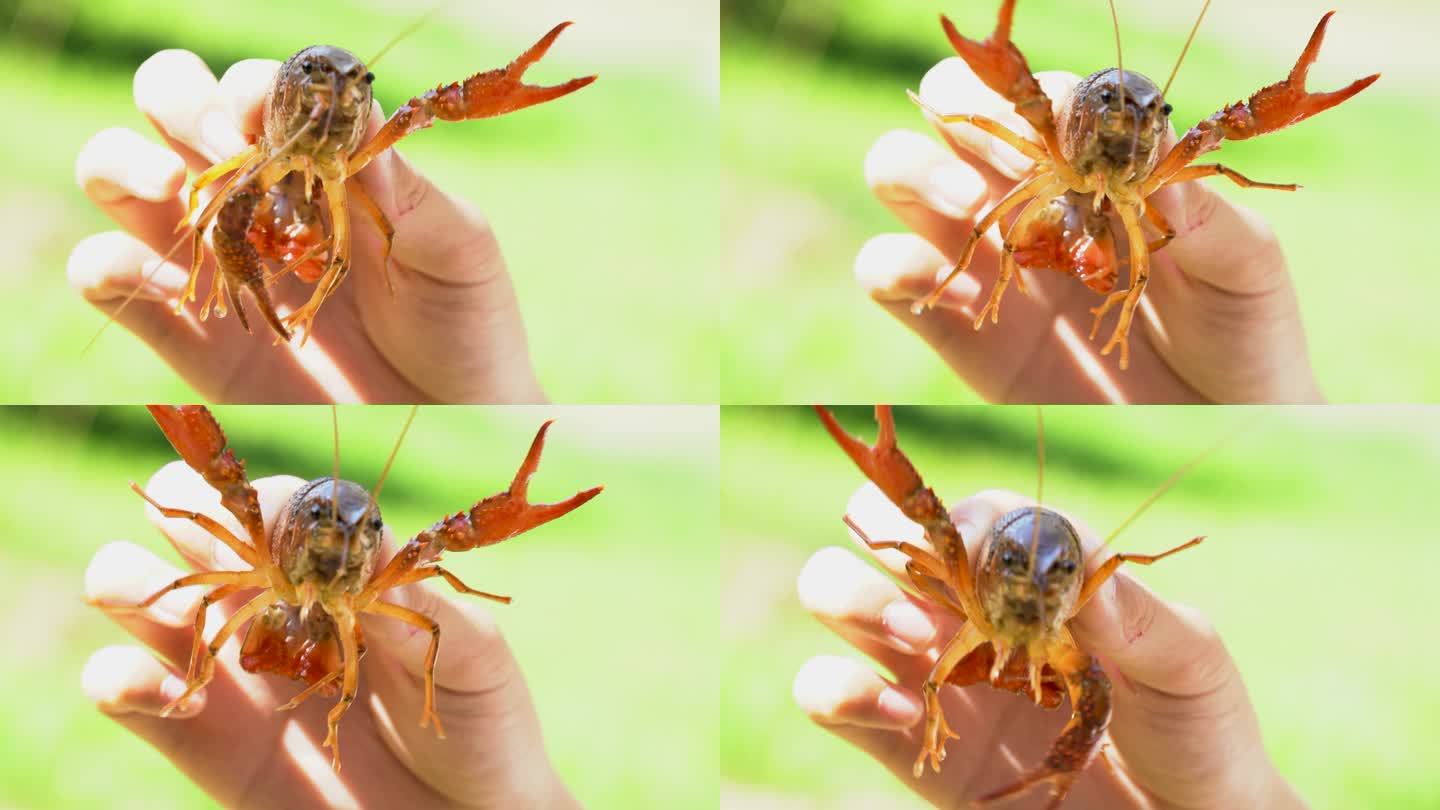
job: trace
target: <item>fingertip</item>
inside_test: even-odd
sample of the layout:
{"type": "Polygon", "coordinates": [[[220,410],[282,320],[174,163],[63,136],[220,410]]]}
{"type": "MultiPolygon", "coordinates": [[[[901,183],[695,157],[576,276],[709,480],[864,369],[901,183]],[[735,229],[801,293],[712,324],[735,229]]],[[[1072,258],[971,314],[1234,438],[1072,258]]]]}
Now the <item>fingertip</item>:
{"type": "Polygon", "coordinates": [[[241,135],[257,136],[263,132],[263,107],[265,98],[274,84],[281,62],[270,59],[245,59],[231,65],[218,81],[218,96],[222,106],[241,135]]]}
{"type": "Polygon", "coordinates": [[[263,521],[267,531],[273,528],[285,506],[296,492],[307,483],[306,479],[291,475],[277,475],[253,480],[252,485],[256,491],[262,514],[263,521]]]}
{"type": "Polygon", "coordinates": [[[168,202],[176,197],[185,180],[186,168],[183,159],[172,151],[150,141],[131,129],[120,127],[112,127],[98,132],[85,143],[77,157],[75,167],[76,182],[92,201],[102,205],[119,202],[127,198],[135,198],[152,202],[168,202]]]}
{"type": "MultiPolygon", "coordinates": [[[[880,234],[868,240],[857,254],[854,267],[855,280],[862,290],[872,298],[882,302],[912,302],[930,293],[936,286],[937,280],[948,273],[951,264],[944,255],[929,242],[917,235],[906,233],[880,234]]],[[[958,310],[973,303],[980,290],[979,283],[970,277],[961,275],[946,288],[936,306],[958,310]]]]}
{"type": "Polygon", "coordinates": [[[989,188],[984,177],[973,167],[951,154],[931,138],[911,130],[891,130],[877,139],[865,157],[864,170],[867,183],[877,198],[891,207],[919,204],[951,220],[970,220],[989,197],[989,188]]]}
{"type": "Polygon", "coordinates": [[[825,621],[838,622],[864,617],[878,616],[885,606],[903,595],[894,583],[849,550],[837,547],[828,547],[815,552],[803,566],[797,578],[797,591],[801,604],[808,612],[825,621]]]}
{"type": "Polygon", "coordinates": [[[188,272],[168,262],[154,267],[160,257],[145,244],[124,231],[109,231],[85,237],[73,248],[67,260],[66,279],[71,288],[93,303],[97,303],[124,298],[141,286],[137,299],[148,301],[167,301],[178,297],[188,279],[188,272]]]}
{"type": "MultiPolygon", "coordinates": [[[[81,671],[81,692],[101,711],[114,718],[135,713],[159,717],[164,707],[184,693],[186,684],[151,655],[138,647],[128,646],[109,646],[92,653],[81,671]]],[[[207,693],[202,689],[166,716],[177,719],[193,717],[203,711],[207,693]]]]}
{"type": "Polygon", "coordinates": [[[1181,184],[1176,190],[1180,200],[1167,205],[1162,199],[1162,210],[1179,210],[1170,221],[1178,236],[1166,247],[1166,252],[1187,274],[1230,292],[1266,292],[1288,281],[1288,270],[1279,241],[1273,229],[1264,218],[1252,210],[1231,202],[1212,188],[1199,181],[1181,184]]]}
{"type": "Polygon", "coordinates": [[[852,659],[833,656],[818,656],[805,661],[792,682],[792,697],[799,708],[815,722],[824,725],[846,725],[870,728],[901,729],[912,727],[922,719],[924,710],[918,696],[909,690],[890,684],[863,664],[852,659]]]}
{"type": "Polygon", "coordinates": [[[1071,624],[1083,647],[1110,662],[1130,680],[1167,695],[1185,697],[1216,692],[1235,676],[1234,665],[1213,623],[1197,609],[1163,600],[1140,581],[1122,571],[1116,573],[1071,624]]]}
{"type": "Polygon", "coordinates": [[[197,54],[185,49],[168,49],[157,52],[143,62],[136,71],[133,81],[133,96],[137,107],[144,113],[167,125],[172,124],[180,125],[188,121],[198,120],[198,116],[185,114],[199,111],[209,104],[218,83],[208,66],[197,54]]]}

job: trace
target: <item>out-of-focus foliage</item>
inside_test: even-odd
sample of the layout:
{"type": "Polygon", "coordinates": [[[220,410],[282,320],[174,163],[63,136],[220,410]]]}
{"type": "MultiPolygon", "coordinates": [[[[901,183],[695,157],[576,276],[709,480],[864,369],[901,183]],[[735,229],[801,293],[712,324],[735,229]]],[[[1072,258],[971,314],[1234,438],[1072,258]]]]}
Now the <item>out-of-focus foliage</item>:
{"type": "MultiPolygon", "coordinates": [[[[476,203],[496,228],[516,285],[540,379],[551,398],[572,402],[715,401],[718,384],[710,358],[718,353],[719,330],[709,290],[718,284],[716,183],[715,22],[704,1],[621,0],[580,4],[546,1],[521,4],[451,2],[376,65],[376,96],[387,111],[426,89],[505,64],[559,20],[577,21],[528,78],[547,84],[594,72],[601,81],[563,101],[497,119],[437,126],[406,139],[399,147],[408,160],[453,193],[476,203]]],[[[161,0],[0,0],[0,103],[11,121],[0,156],[0,240],[7,258],[0,280],[9,305],[0,321],[0,401],[81,403],[193,398],[186,385],[136,340],[117,328],[82,358],[81,350],[103,319],[65,283],[65,260],[79,239],[114,226],[90,205],[74,181],[73,160],[88,137],[109,126],[126,126],[159,140],[131,100],[132,73],[148,56],[166,47],[195,50],[218,76],[239,59],[282,59],[311,43],[339,44],[367,59],[425,10],[412,3],[260,0],[238,3],[161,0]]]]}
{"type": "MultiPolygon", "coordinates": [[[[721,364],[727,402],[887,401],[948,403],[976,399],[927,347],[859,292],[851,276],[854,257],[868,237],[903,227],[869,194],[861,164],[872,142],[891,129],[929,130],[905,95],[934,63],[954,55],[936,20],[942,10],[967,34],[982,39],[993,30],[999,1],[934,3],[926,0],[724,0],[722,17],[724,106],[721,152],[727,174],[722,203],[727,271],[735,292],[727,300],[733,345],[721,364]]],[[[1440,184],[1440,162],[1425,157],[1440,120],[1434,78],[1440,71],[1431,33],[1440,22],[1436,4],[1418,0],[1335,3],[1288,0],[1268,4],[1215,2],[1169,95],[1181,129],[1285,76],[1322,13],[1338,6],[1309,86],[1326,91],[1378,70],[1383,79],[1353,101],[1282,133],[1224,147],[1221,160],[1257,179],[1305,185],[1297,195],[1240,189],[1220,180],[1206,180],[1232,199],[1262,213],[1279,234],[1295,280],[1322,390],[1339,401],[1413,402],[1440,399],[1440,342],[1412,340],[1428,321],[1440,282],[1416,237],[1429,231],[1431,189],[1440,184]]],[[[1019,0],[1012,37],[1035,70],[1066,70],[1084,75],[1116,63],[1108,6],[1096,0],[1019,0]]],[[[1118,3],[1125,65],[1164,83],[1201,3],[1118,3]]]]}
{"type": "MultiPolygon", "coordinates": [[[[1046,408],[1046,502],[1107,535],[1164,480],[1218,437],[1249,425],[1192,472],[1113,543],[1117,551],[1155,552],[1204,534],[1204,545],[1151,567],[1129,570],[1166,598],[1198,607],[1214,621],[1244,675],[1270,751],[1282,772],[1316,808],[1418,808],[1434,802],[1440,697],[1431,686],[1440,663],[1433,644],[1429,598],[1440,557],[1430,502],[1440,475],[1440,431],[1434,410],[1330,407],[1267,410],[1236,408],[1046,408]]],[[[789,686],[802,663],[814,654],[859,655],[802,610],[795,596],[795,579],[808,557],[825,546],[851,547],[839,518],[863,477],[827,436],[809,408],[727,408],[722,418],[722,696],[721,729],[722,794],[727,808],[821,808],[918,807],[908,790],[868,757],[815,726],[793,704],[789,686]]],[[[948,505],[991,487],[1035,493],[1035,416],[1032,408],[897,409],[898,443],[948,505]]],[[[848,408],[837,414],[848,429],[869,440],[876,432],[869,408],[848,408]]],[[[950,742],[952,758],[965,750],[963,740],[950,742]]]]}
{"type": "MultiPolygon", "coordinates": [[[[538,501],[554,501],[601,482],[607,488],[597,499],[559,521],[499,546],[446,557],[446,566],[474,586],[513,595],[513,605],[490,607],[525,670],[558,771],[588,807],[702,807],[717,795],[714,643],[717,592],[716,411],[711,407],[591,408],[421,409],[380,496],[387,522],[402,539],[508,485],[541,421],[556,418],[530,494],[538,501]]],[[[136,642],[83,600],[84,567],[104,542],[133,541],[178,564],[178,555],[148,522],[128,481],[143,482],[176,454],[141,408],[0,409],[0,481],[0,642],[6,651],[0,686],[0,728],[14,744],[0,763],[0,806],[23,808],[204,808],[212,803],[152,749],[94,709],[80,692],[80,671],[88,656],[103,645],[136,642]]],[[[214,411],[252,478],[285,473],[310,478],[329,475],[332,467],[329,408],[228,408],[214,411]]],[[[342,476],[373,487],[407,412],[405,408],[340,408],[342,476]]]]}

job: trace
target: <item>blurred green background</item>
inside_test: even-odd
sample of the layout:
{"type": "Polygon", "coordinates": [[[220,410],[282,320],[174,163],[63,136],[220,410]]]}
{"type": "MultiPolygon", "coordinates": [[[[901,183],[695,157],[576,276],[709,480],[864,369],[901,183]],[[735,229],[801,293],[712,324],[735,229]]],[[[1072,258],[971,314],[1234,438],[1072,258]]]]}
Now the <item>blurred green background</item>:
{"type": "MultiPolygon", "coordinates": [[[[421,408],[381,495],[387,521],[401,538],[508,486],[541,420],[556,418],[531,495],[549,502],[602,482],[606,492],[564,519],[495,549],[447,556],[445,564],[473,586],[514,595],[512,606],[490,606],[526,673],[558,771],[582,801],[594,808],[671,808],[712,806],[717,792],[714,646],[717,596],[717,416],[714,407],[421,408]]],[[[203,808],[210,801],[144,743],[94,709],[80,692],[80,668],[95,649],[134,640],[82,600],[84,571],[92,555],[106,542],[123,539],[142,544],[174,562],[179,556],[148,523],[128,481],[143,482],[177,456],[142,408],[9,408],[0,408],[0,479],[6,482],[0,505],[0,641],[8,662],[0,676],[0,728],[11,743],[0,763],[0,806],[11,808],[203,808]]],[[[228,407],[214,411],[252,478],[282,473],[319,478],[332,469],[329,408],[228,407]]],[[[407,408],[340,408],[342,475],[372,487],[404,421],[407,408]]]]}
{"type": "MultiPolygon", "coordinates": [[[[936,20],[942,10],[968,35],[983,39],[993,30],[1001,0],[722,0],[724,107],[721,152],[726,171],[722,192],[727,272],[735,291],[727,300],[731,344],[720,369],[727,402],[961,402],[977,399],[922,342],[859,292],[852,278],[853,257],[870,236],[903,228],[865,187],[861,162],[875,139],[893,128],[930,132],[920,113],[905,97],[932,65],[954,54],[936,20]]],[[[1278,232],[1292,270],[1322,391],[1337,401],[1412,402],[1440,400],[1440,342],[1413,340],[1432,319],[1432,303],[1440,294],[1435,260],[1420,235],[1431,232],[1431,190],[1440,184],[1440,163],[1429,157],[1440,119],[1434,80],[1440,68],[1432,37],[1440,24],[1440,6],[1429,0],[1282,0],[1260,4],[1222,0],[1213,4],[1170,94],[1178,129],[1285,76],[1323,12],[1338,8],[1309,86],[1326,91],[1380,70],[1382,81],[1340,108],[1283,132],[1224,147],[1223,162],[1258,179],[1304,184],[1301,194],[1266,193],[1209,180],[1221,193],[1262,213],[1278,232]]],[[[1036,71],[1061,69],[1084,75],[1115,63],[1112,23],[1105,0],[1021,0],[1012,37],[1036,71]]],[[[1126,66],[1164,82],[1202,2],[1152,3],[1117,0],[1126,66]]]]}
{"type": "MultiPolygon", "coordinates": [[[[1201,548],[1152,567],[1129,570],[1167,598],[1198,607],[1214,621],[1243,673],[1272,757],[1315,808],[1412,808],[1437,806],[1434,763],[1440,755],[1440,696],[1433,687],[1440,672],[1429,597],[1440,562],[1431,505],[1440,475],[1440,422],[1433,408],[1047,408],[1045,500],[1106,534],[1173,472],[1222,435],[1250,426],[1199,466],[1113,543],[1117,551],[1158,552],[1201,533],[1209,537],[1201,548]]],[[[809,408],[726,408],[722,415],[722,704],[720,734],[723,805],[730,810],[919,807],[908,790],[879,765],[811,723],[791,701],[791,679],[811,655],[859,655],[803,611],[795,595],[795,579],[808,557],[826,546],[851,547],[840,518],[863,476],[827,436],[809,408]]],[[[1035,493],[1035,417],[1033,408],[897,409],[898,443],[948,505],[990,487],[1035,493]]],[[[837,414],[847,429],[871,441],[876,428],[869,408],[847,408],[837,414]]]]}
{"type": "MultiPolygon", "coordinates": [[[[550,398],[571,402],[714,402],[719,394],[712,358],[718,351],[718,312],[687,303],[708,300],[719,282],[716,181],[717,25],[711,0],[609,0],[605,3],[543,0],[518,4],[449,0],[439,14],[386,55],[377,71],[376,94],[386,112],[426,89],[507,63],[559,20],[577,21],[529,78],[547,84],[598,71],[599,83],[559,103],[492,120],[440,125],[406,139],[399,148],[421,171],[485,211],[499,235],[519,296],[538,373],[550,398]]],[[[152,52],[177,46],[198,52],[217,76],[237,60],[254,57],[281,59],[312,43],[339,44],[367,58],[432,5],[380,0],[253,0],[237,3],[160,0],[0,0],[0,105],[11,114],[0,162],[0,237],[7,259],[0,287],[13,315],[0,320],[0,402],[133,402],[194,398],[188,387],[125,330],[113,330],[83,358],[80,351],[103,320],[67,286],[64,267],[71,248],[84,236],[114,227],[88,203],[74,181],[73,160],[89,136],[106,127],[126,126],[154,138],[153,130],[132,104],[132,73],[152,52]]]]}

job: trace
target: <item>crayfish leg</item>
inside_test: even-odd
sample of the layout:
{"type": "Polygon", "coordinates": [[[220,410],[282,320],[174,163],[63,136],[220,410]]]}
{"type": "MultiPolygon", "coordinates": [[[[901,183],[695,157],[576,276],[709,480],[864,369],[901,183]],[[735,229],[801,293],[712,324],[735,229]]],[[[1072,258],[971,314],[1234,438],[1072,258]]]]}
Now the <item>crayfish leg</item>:
{"type": "MultiPolygon", "coordinates": [[[[211,185],[226,174],[243,169],[258,153],[257,146],[251,145],[234,156],[212,166],[196,178],[190,191],[186,213],[175,229],[176,233],[184,228],[199,207],[199,197],[201,190],[211,185]]],[[[220,188],[219,195],[226,194],[235,181],[246,173],[240,170],[233,179],[220,188]]],[[[197,231],[202,226],[197,223],[197,231]]]]}
{"type": "Polygon", "coordinates": [[[1098,590],[1115,572],[1125,562],[1148,566],[1165,558],[1200,544],[1206,537],[1198,536],[1182,544],[1155,555],[1123,553],[1115,554],[1108,559],[1092,574],[1086,578],[1076,602],[1075,612],[1083,608],[1098,590]]]}
{"type": "Polygon", "coordinates": [[[973,228],[952,269],[936,287],[923,298],[912,304],[911,313],[918,315],[935,306],[946,288],[969,267],[975,252],[985,233],[1015,207],[1033,198],[1054,180],[1053,173],[1042,172],[1019,186],[990,210],[973,228]]]}
{"type": "Polygon", "coordinates": [[[338,742],[338,723],[353,703],[358,690],[358,665],[360,656],[357,619],[347,605],[344,609],[331,612],[336,623],[343,656],[343,678],[340,698],[327,715],[327,735],[322,745],[332,750],[332,768],[337,774],[341,769],[338,742]]]}
{"type": "MultiPolygon", "coordinates": [[[[350,239],[350,222],[347,210],[346,183],[325,179],[323,185],[330,211],[333,232],[331,241],[333,249],[329,265],[308,301],[301,307],[284,318],[282,324],[290,330],[303,331],[299,346],[304,346],[313,331],[313,321],[321,305],[334,291],[349,269],[351,244],[350,239]]],[[[281,335],[289,334],[282,330],[281,335]]]]}
{"type": "Polygon", "coordinates": [[[974,320],[973,327],[977,331],[983,326],[986,316],[990,316],[992,324],[998,324],[998,310],[1001,298],[1011,279],[1019,273],[1015,257],[1017,236],[1025,233],[1025,229],[1048,208],[1055,199],[1065,194],[1069,187],[1065,183],[1057,181],[1045,187],[1028,203],[1019,216],[1006,232],[1000,266],[1000,272],[987,303],[974,320]]]}
{"type": "Polygon", "coordinates": [[[1128,336],[1130,332],[1134,315],[1148,281],[1150,266],[1150,255],[1147,241],[1140,227],[1136,207],[1131,204],[1119,203],[1115,206],[1124,224],[1131,249],[1130,264],[1130,285],[1128,290],[1113,292],[1100,307],[1091,310],[1096,319],[1091,332],[1092,339],[1102,318],[1115,303],[1124,301],[1115,330],[1110,339],[1101,350],[1101,355],[1109,355],[1118,345],[1120,349],[1120,369],[1128,369],[1129,359],[1128,336]]]}
{"type": "Polygon", "coordinates": [[[347,187],[355,199],[359,202],[381,233],[384,240],[384,245],[381,258],[381,268],[388,289],[393,299],[395,292],[390,267],[389,259],[393,246],[395,228],[380,208],[368,194],[357,180],[353,183],[347,183],[347,187]]]}
{"type": "Polygon", "coordinates": [[[927,758],[931,767],[938,773],[945,756],[945,745],[948,739],[959,739],[959,735],[952,730],[946,721],[939,695],[940,688],[949,681],[952,671],[973,651],[988,640],[974,622],[967,622],[959,633],[945,647],[921,689],[925,707],[925,725],[922,748],[913,766],[913,775],[917,779],[924,775],[927,758]]]}
{"type": "Polygon", "coordinates": [[[226,641],[246,622],[279,599],[278,594],[267,588],[230,617],[213,638],[200,652],[194,663],[193,670],[187,679],[186,690],[178,697],[161,709],[160,717],[167,716],[184,703],[194,694],[205,687],[214,678],[216,657],[226,641]]]}
{"type": "Polygon", "coordinates": [[[435,691],[434,674],[440,636],[440,625],[432,619],[416,611],[393,604],[378,601],[364,607],[365,613],[391,617],[431,633],[431,640],[423,663],[424,671],[423,675],[425,694],[420,724],[422,728],[427,727],[432,720],[437,737],[443,739],[445,735],[435,707],[435,691]]]}
{"type": "Polygon", "coordinates": [[[1040,765],[1030,770],[1013,783],[987,793],[973,801],[973,805],[983,805],[1012,797],[1042,782],[1050,783],[1050,795],[1046,810],[1054,810],[1062,804],[1075,780],[1096,755],[1110,719],[1110,681],[1094,658],[1071,648],[1050,662],[1064,677],[1072,707],[1071,718],[1040,765]]]}

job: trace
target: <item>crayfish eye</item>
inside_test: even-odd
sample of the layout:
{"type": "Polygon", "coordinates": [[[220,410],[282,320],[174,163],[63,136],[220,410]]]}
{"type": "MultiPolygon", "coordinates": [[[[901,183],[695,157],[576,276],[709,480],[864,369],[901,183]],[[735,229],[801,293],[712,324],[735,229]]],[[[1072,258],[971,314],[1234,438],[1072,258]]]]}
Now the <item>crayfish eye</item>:
{"type": "Polygon", "coordinates": [[[1102,102],[1108,105],[1112,102],[1114,95],[1112,91],[1108,89],[1101,91],[1100,97],[1102,102]]]}
{"type": "Polygon", "coordinates": [[[312,62],[307,60],[302,63],[301,68],[304,73],[309,74],[312,72],[314,66],[312,62]]]}
{"type": "Polygon", "coordinates": [[[1065,574],[1073,574],[1076,569],[1076,565],[1074,561],[1066,559],[1067,560],[1060,560],[1055,564],[1054,569],[1065,574]]]}
{"type": "Polygon", "coordinates": [[[368,84],[372,84],[375,78],[373,72],[367,72],[364,77],[364,81],[368,84]]]}
{"type": "Polygon", "coordinates": [[[1012,567],[1017,561],[1017,555],[1012,551],[1008,549],[1000,553],[1000,562],[1006,567],[1012,567]]]}
{"type": "Polygon", "coordinates": [[[319,518],[324,512],[322,505],[318,503],[313,503],[310,508],[309,513],[312,518],[319,518]]]}
{"type": "Polygon", "coordinates": [[[1161,108],[1162,114],[1168,116],[1173,112],[1173,107],[1170,103],[1165,103],[1161,108]]]}
{"type": "Polygon", "coordinates": [[[370,520],[370,528],[375,532],[380,532],[382,528],[383,523],[380,517],[375,517],[370,520]]]}

